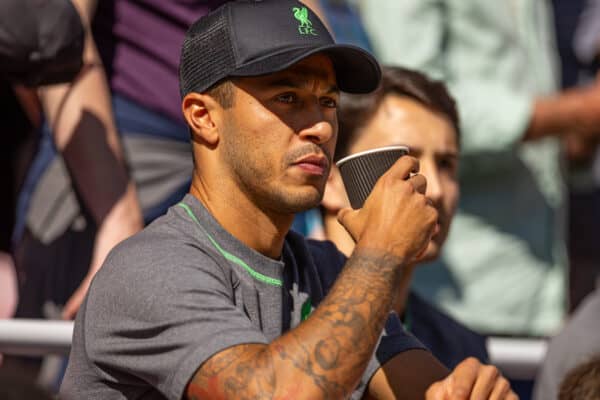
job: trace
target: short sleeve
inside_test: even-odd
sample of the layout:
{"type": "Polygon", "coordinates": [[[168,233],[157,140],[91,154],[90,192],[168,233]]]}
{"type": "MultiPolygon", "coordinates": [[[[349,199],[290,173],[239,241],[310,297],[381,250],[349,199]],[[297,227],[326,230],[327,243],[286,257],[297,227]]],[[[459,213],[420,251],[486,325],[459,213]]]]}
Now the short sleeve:
{"type": "Polygon", "coordinates": [[[229,347],[244,343],[268,343],[267,339],[235,305],[231,272],[217,262],[217,258],[192,243],[184,243],[160,237],[153,237],[151,241],[143,243],[145,235],[138,235],[127,241],[111,255],[96,277],[89,292],[84,325],[86,352],[88,359],[106,379],[125,374],[145,382],[170,399],[182,399],[186,385],[200,366],[213,355],[229,347]]]}

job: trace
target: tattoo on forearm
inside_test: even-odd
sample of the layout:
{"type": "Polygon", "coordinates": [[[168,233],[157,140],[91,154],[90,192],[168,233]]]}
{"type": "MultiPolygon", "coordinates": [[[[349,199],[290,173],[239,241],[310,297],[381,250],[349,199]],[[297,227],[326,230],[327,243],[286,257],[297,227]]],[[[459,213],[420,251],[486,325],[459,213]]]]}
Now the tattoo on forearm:
{"type": "Polygon", "coordinates": [[[391,307],[395,285],[399,276],[398,267],[400,259],[379,254],[364,253],[351,257],[329,294],[309,319],[268,346],[260,345],[239,345],[215,355],[203,365],[189,385],[187,393],[190,399],[202,398],[217,399],[274,399],[276,390],[283,393],[278,399],[294,398],[307,390],[306,379],[286,379],[284,383],[287,389],[282,392],[277,383],[277,376],[295,376],[290,373],[281,374],[280,369],[294,367],[317,388],[322,398],[346,398],[358,382],[371,356],[391,307]]]}

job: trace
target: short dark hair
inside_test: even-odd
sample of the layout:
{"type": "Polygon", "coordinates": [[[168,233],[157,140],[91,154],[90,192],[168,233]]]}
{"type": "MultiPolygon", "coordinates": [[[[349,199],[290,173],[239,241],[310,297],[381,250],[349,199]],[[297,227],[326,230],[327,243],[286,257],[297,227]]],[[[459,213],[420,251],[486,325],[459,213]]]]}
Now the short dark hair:
{"type": "Polygon", "coordinates": [[[349,149],[361,128],[367,124],[375,114],[384,99],[390,94],[408,97],[430,109],[440,113],[447,117],[456,131],[458,140],[460,134],[458,113],[455,101],[449,93],[444,83],[430,79],[421,72],[397,66],[387,66],[382,68],[382,79],[378,88],[370,94],[356,95],[343,94],[338,108],[339,126],[339,133],[335,156],[336,160],[348,155],[349,149]]]}
{"type": "Polygon", "coordinates": [[[232,107],[234,103],[234,93],[233,84],[230,80],[226,79],[219,82],[207,89],[206,94],[214,98],[222,107],[226,109],[232,107]]]}
{"type": "Polygon", "coordinates": [[[587,400],[600,398],[600,354],[596,354],[594,357],[570,370],[565,377],[560,385],[558,400],[587,400]]]}
{"type": "MultiPolygon", "coordinates": [[[[231,108],[234,104],[234,100],[235,94],[233,84],[230,79],[226,79],[216,83],[211,87],[207,89],[205,93],[210,96],[216,101],[225,109],[231,108]]],[[[193,136],[192,131],[190,127],[187,127],[191,138],[193,136]]],[[[195,159],[192,151],[192,157],[195,164],[195,159]]]]}

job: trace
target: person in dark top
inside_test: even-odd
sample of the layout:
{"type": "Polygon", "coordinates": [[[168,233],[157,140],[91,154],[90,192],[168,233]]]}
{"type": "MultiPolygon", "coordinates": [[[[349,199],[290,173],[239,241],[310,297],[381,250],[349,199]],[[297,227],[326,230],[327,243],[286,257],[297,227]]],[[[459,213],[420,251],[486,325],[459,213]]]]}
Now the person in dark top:
{"type": "MultiPolygon", "coordinates": [[[[457,175],[459,146],[458,114],[453,100],[442,83],[430,80],[420,72],[399,67],[384,67],[381,85],[375,92],[363,95],[347,95],[343,97],[340,106],[340,136],[336,150],[336,159],[357,152],[390,145],[404,145],[408,147],[411,155],[420,161],[420,171],[428,180],[426,195],[438,211],[440,228],[421,258],[404,269],[400,283],[397,288],[396,311],[403,321],[407,329],[423,342],[442,363],[451,369],[468,357],[474,357],[485,363],[488,359],[485,337],[474,332],[443,312],[410,288],[413,271],[421,263],[433,260],[438,256],[449,229],[459,195],[457,175]]],[[[349,205],[338,169],[333,167],[322,204],[326,237],[335,243],[343,253],[350,255],[354,247],[354,242],[337,220],[336,215],[339,210],[349,205]]]]}
{"type": "Polygon", "coordinates": [[[406,156],[398,161],[372,193],[363,209],[342,211],[339,218],[358,241],[353,255],[346,262],[331,243],[311,242],[289,230],[295,213],[320,204],[337,138],[337,105],[340,91],[363,93],[376,89],[381,71],[374,57],[359,48],[335,44],[320,19],[301,2],[290,0],[231,1],[194,23],[185,36],[180,63],[181,108],[189,128],[194,156],[193,177],[189,195],[146,229],[115,247],[96,275],[76,319],[72,351],[60,394],[62,399],[180,399],[297,398],[318,399],[365,398],[442,399],[470,394],[475,398],[516,399],[497,369],[470,360],[460,365],[447,377],[447,370],[404,331],[392,310],[396,284],[404,267],[426,247],[437,228],[438,213],[424,195],[426,180],[419,172],[416,159],[406,156]]]}

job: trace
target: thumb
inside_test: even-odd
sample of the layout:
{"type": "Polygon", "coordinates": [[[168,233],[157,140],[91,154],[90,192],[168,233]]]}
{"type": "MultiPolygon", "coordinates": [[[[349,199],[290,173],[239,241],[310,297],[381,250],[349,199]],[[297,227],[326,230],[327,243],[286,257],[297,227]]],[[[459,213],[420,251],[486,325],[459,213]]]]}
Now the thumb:
{"type": "Polygon", "coordinates": [[[355,242],[357,241],[360,234],[360,227],[359,214],[358,210],[354,210],[349,207],[345,207],[340,210],[337,215],[337,220],[346,230],[352,237],[355,242]]]}
{"type": "Polygon", "coordinates": [[[348,207],[343,207],[345,208],[341,208],[338,212],[337,217],[338,222],[344,226],[345,226],[345,222],[348,215],[350,213],[353,211],[352,209],[348,207]]]}
{"type": "Polygon", "coordinates": [[[426,392],[425,397],[426,400],[446,400],[448,391],[446,386],[448,385],[447,380],[442,380],[444,381],[439,381],[434,383],[430,386],[426,392]]]}

